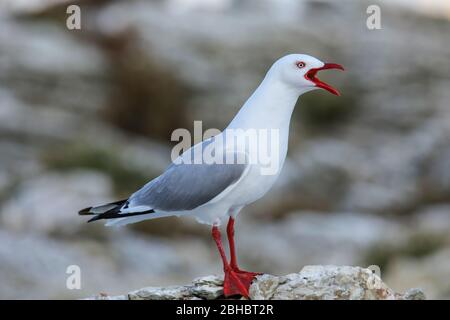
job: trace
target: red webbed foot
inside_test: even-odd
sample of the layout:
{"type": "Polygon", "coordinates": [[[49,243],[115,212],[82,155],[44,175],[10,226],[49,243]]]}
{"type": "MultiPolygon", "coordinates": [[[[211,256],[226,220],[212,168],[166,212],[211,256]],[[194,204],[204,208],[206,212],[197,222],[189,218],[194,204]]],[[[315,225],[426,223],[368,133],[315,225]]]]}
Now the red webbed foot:
{"type": "Polygon", "coordinates": [[[234,270],[233,271],[239,274],[247,275],[249,277],[253,277],[253,280],[256,276],[261,275],[264,273],[255,272],[251,272],[239,269],[238,267],[230,267],[234,270]]]}
{"type": "Polygon", "coordinates": [[[240,270],[234,270],[230,267],[225,270],[224,283],[224,293],[225,297],[236,295],[241,295],[247,298],[249,297],[249,289],[252,283],[255,278],[260,273],[248,272],[240,270]]]}

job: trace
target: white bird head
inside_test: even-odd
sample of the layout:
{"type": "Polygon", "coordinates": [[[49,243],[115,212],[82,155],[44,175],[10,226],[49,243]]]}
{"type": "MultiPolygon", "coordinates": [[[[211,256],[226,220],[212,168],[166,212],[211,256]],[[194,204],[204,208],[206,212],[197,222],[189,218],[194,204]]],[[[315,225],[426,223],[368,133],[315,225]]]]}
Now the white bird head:
{"type": "Polygon", "coordinates": [[[319,70],[334,69],[345,70],[341,65],[333,63],[325,63],[311,56],[303,54],[289,54],[277,60],[269,70],[268,75],[277,79],[301,92],[305,92],[320,88],[327,90],[331,93],[339,96],[340,94],[337,89],[334,88],[330,85],[318,79],[317,76],[319,70]]]}

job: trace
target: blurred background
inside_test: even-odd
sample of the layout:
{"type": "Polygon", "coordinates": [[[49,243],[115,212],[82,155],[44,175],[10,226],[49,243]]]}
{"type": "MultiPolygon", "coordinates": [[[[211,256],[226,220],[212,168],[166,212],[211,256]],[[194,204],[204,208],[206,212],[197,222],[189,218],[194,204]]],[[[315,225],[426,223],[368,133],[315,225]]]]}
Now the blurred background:
{"type": "Polygon", "coordinates": [[[79,208],[123,198],[163,171],[170,162],[171,132],[177,128],[193,129],[193,120],[203,120],[203,128],[224,128],[258,84],[273,61],[286,53],[307,53],[326,61],[344,64],[346,72],[320,75],[342,91],[340,98],[318,90],[302,97],[294,114],[288,159],[278,183],[266,197],[243,210],[236,227],[240,262],[245,269],[277,274],[297,272],[306,264],[380,265],[383,280],[397,292],[412,287],[422,287],[429,298],[450,298],[450,6],[448,1],[416,1],[180,0],[127,1],[1,0],[0,5],[0,298],[79,298],[99,293],[118,294],[143,287],[188,283],[195,277],[223,271],[208,228],[189,219],[169,218],[149,221],[119,229],[105,228],[102,223],[86,224],[86,218],[77,216],[79,208]],[[77,264],[81,268],[82,290],[66,289],[66,267],[77,264]],[[81,30],[66,29],[67,5],[78,4],[81,9],[81,30]],[[381,30],[368,30],[366,8],[372,3],[381,6],[381,30]]]}

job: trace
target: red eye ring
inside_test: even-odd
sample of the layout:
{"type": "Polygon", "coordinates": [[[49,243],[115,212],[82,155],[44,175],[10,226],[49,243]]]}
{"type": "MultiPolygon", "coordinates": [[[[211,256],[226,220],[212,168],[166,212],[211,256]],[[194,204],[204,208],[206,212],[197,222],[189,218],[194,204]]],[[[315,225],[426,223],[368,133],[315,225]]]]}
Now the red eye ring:
{"type": "Polygon", "coordinates": [[[300,61],[296,63],[297,67],[299,68],[303,68],[307,65],[302,61],[300,61]]]}

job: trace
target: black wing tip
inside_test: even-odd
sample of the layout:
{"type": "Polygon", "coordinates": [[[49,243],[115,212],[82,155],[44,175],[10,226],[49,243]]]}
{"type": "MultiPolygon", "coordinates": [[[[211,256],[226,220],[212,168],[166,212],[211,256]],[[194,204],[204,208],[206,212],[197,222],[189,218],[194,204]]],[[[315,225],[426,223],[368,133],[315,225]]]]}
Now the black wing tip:
{"type": "Polygon", "coordinates": [[[100,215],[98,215],[88,220],[87,223],[93,222],[104,218],[100,217],[100,215]]]}
{"type": "Polygon", "coordinates": [[[89,215],[94,214],[89,211],[93,208],[91,207],[93,206],[89,207],[83,209],[78,212],[79,215],[89,215]]]}
{"type": "MultiPolygon", "coordinates": [[[[116,205],[119,207],[128,201],[128,199],[123,199],[125,200],[121,200],[113,202],[98,206],[99,207],[93,206],[91,206],[83,209],[78,212],[79,215],[90,215],[99,214],[90,211],[94,208],[99,208],[103,206],[116,205]]],[[[113,209],[115,209],[114,207],[113,209]]]]}
{"type": "Polygon", "coordinates": [[[107,211],[100,213],[90,211],[94,208],[97,209],[103,206],[95,207],[90,207],[83,209],[78,212],[79,215],[95,215],[91,219],[86,222],[88,223],[93,222],[98,220],[109,219],[123,218],[133,216],[154,213],[154,209],[145,210],[147,211],[138,212],[120,213],[120,211],[123,206],[126,208],[128,205],[128,199],[125,200],[121,200],[104,205],[102,206],[115,205],[115,206],[107,211]]]}
{"type": "Polygon", "coordinates": [[[152,209],[141,212],[119,213],[117,212],[108,212],[101,214],[97,215],[86,222],[88,223],[93,222],[99,220],[115,219],[120,218],[124,218],[134,216],[149,214],[154,213],[154,209],[152,209]]]}

